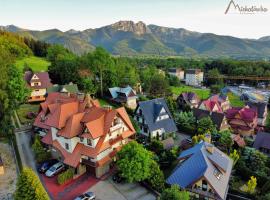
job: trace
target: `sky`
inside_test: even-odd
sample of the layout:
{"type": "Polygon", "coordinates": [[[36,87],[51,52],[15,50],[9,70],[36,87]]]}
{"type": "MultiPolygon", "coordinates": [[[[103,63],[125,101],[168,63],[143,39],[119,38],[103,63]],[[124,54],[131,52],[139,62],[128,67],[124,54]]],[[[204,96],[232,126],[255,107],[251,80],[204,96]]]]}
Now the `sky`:
{"type": "Polygon", "coordinates": [[[147,24],[152,24],[169,27],[180,28],[184,28],[193,31],[213,33],[221,35],[229,35],[244,38],[252,38],[256,39],[265,36],[270,35],[270,0],[234,0],[234,2],[244,6],[262,6],[268,9],[266,13],[246,14],[241,14],[231,11],[226,15],[225,12],[230,0],[0,0],[0,25],[8,25],[12,24],[26,29],[41,30],[56,28],[65,31],[70,29],[83,30],[90,28],[96,28],[111,24],[121,20],[143,21],[147,24]]]}

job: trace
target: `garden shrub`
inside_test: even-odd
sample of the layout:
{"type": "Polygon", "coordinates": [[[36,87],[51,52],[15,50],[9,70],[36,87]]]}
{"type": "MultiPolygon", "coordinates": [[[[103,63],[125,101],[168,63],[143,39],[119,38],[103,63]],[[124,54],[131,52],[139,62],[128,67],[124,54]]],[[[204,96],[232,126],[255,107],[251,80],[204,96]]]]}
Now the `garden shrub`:
{"type": "Polygon", "coordinates": [[[58,175],[57,180],[59,185],[61,185],[65,183],[69,180],[73,178],[74,174],[74,169],[72,168],[70,168],[60,174],[58,175]]]}

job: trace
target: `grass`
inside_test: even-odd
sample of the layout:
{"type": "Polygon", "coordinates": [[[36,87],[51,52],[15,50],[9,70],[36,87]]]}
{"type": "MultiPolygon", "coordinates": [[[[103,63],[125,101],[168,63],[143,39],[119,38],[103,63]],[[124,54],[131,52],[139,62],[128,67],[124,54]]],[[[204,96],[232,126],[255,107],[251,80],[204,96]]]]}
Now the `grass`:
{"type": "Polygon", "coordinates": [[[33,112],[37,113],[39,109],[39,104],[22,104],[17,111],[18,116],[21,123],[22,124],[31,123],[35,120],[33,119],[29,119],[28,120],[27,115],[29,112],[33,112]]]}
{"type": "Polygon", "coordinates": [[[102,107],[110,105],[108,106],[112,106],[112,108],[116,108],[116,105],[105,99],[103,99],[99,98],[98,100],[100,104],[102,107]]]}
{"type": "Polygon", "coordinates": [[[201,99],[207,99],[210,95],[210,90],[208,89],[201,89],[183,85],[184,86],[174,87],[176,86],[171,86],[170,88],[173,94],[177,95],[177,96],[183,92],[193,92],[197,94],[201,99]]]}
{"type": "Polygon", "coordinates": [[[239,96],[237,96],[232,93],[228,93],[228,97],[230,101],[232,107],[243,107],[245,105],[243,101],[241,101],[239,96]]]}
{"type": "Polygon", "coordinates": [[[51,64],[46,59],[34,56],[29,56],[31,57],[22,58],[24,59],[17,60],[15,65],[21,70],[23,71],[23,69],[26,63],[34,72],[46,71],[48,70],[48,66],[51,64]]]}

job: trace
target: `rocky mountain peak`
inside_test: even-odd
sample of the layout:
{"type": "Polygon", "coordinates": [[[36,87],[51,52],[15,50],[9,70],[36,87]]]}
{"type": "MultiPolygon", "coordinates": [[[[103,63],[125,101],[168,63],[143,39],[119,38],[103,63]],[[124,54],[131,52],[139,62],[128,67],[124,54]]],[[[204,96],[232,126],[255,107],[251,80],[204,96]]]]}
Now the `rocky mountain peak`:
{"type": "Polygon", "coordinates": [[[135,23],[132,21],[121,21],[117,22],[111,25],[111,27],[117,30],[121,31],[132,32],[136,34],[137,35],[142,35],[146,33],[147,33],[148,29],[147,31],[147,25],[141,21],[137,22],[139,23],[135,23]]]}

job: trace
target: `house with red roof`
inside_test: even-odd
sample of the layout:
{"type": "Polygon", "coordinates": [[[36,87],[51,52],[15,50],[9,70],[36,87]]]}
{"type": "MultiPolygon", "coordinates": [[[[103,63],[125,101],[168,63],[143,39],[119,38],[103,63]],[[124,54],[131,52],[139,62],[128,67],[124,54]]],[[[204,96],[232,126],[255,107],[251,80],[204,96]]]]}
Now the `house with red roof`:
{"type": "Polygon", "coordinates": [[[202,110],[205,110],[211,112],[217,112],[222,113],[223,111],[219,103],[215,101],[210,100],[212,99],[208,99],[203,101],[199,104],[198,108],[202,110]]]}
{"type": "Polygon", "coordinates": [[[226,115],[228,122],[233,130],[235,134],[239,134],[243,136],[249,136],[254,135],[257,129],[258,120],[257,111],[254,109],[250,108],[247,106],[246,106],[242,108],[234,108],[228,109],[226,115]]]}
{"type": "Polygon", "coordinates": [[[231,108],[230,102],[228,96],[221,94],[218,94],[214,95],[209,98],[211,102],[212,101],[213,101],[217,103],[218,103],[221,108],[223,112],[225,112],[229,109],[231,108]]]}
{"type": "Polygon", "coordinates": [[[53,156],[60,159],[64,164],[75,169],[77,175],[85,173],[87,171],[98,177],[100,177],[110,170],[110,165],[115,158],[116,153],[127,143],[134,138],[135,131],[133,126],[126,111],[123,107],[117,109],[113,109],[110,107],[100,107],[99,102],[89,97],[91,96],[81,96],[72,94],[66,95],[59,93],[50,93],[45,102],[41,103],[40,107],[40,111],[33,125],[36,127],[42,128],[46,133],[42,139],[42,143],[46,144],[51,151],[53,156]]]}
{"type": "Polygon", "coordinates": [[[24,78],[26,82],[28,87],[31,89],[31,93],[29,97],[28,102],[36,102],[45,101],[46,96],[47,88],[52,86],[49,76],[48,72],[40,72],[34,73],[31,71],[26,71],[24,75],[24,78]]]}

